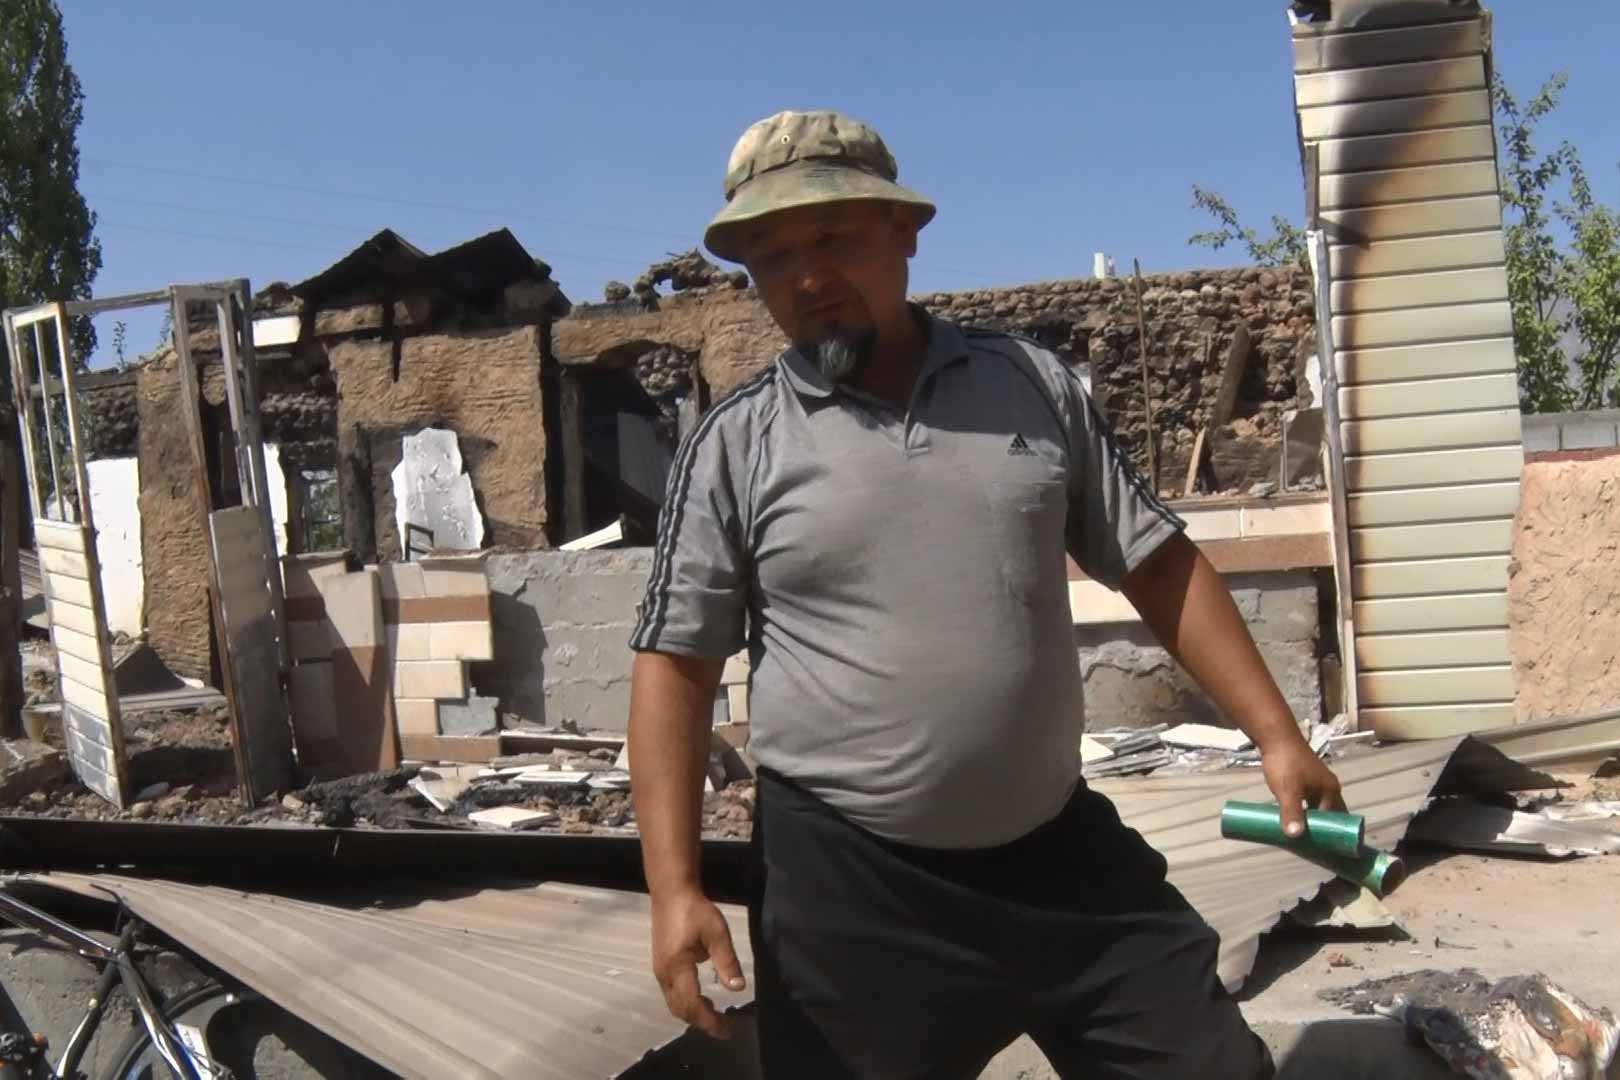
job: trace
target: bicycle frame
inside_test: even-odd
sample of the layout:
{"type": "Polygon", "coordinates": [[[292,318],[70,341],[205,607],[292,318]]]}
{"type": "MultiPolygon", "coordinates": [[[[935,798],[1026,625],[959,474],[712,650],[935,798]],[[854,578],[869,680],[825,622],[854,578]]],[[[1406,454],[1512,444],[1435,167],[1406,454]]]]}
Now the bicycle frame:
{"type": "Polygon", "coordinates": [[[145,980],[133,962],[134,940],[143,923],[121,911],[126,918],[116,946],[109,946],[10,894],[4,882],[0,882],[0,919],[69,946],[88,962],[99,966],[100,972],[86,1014],[72,1034],[55,1069],[49,1075],[64,1080],[79,1077],[79,1064],[103,1016],[113,986],[121,983],[137,1011],[154,1045],[173,1073],[182,1080],[208,1080],[208,1076],[200,1071],[169,1022],[161,1015],[145,980]]]}

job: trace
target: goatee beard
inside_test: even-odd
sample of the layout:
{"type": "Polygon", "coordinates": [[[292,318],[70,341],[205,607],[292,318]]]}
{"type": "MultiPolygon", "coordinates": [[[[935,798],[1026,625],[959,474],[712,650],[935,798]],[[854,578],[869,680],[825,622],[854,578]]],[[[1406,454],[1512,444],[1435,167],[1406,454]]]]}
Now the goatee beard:
{"type": "Polygon", "coordinates": [[[868,334],[858,339],[837,335],[823,338],[816,342],[811,352],[813,360],[821,374],[833,385],[839,385],[852,379],[864,365],[870,353],[874,335],[868,334]]]}

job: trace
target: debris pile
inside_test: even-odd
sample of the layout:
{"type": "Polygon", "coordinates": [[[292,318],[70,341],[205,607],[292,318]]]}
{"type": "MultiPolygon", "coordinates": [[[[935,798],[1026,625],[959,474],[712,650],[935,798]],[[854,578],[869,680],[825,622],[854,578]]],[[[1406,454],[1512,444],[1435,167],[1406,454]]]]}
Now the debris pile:
{"type": "MultiPolygon", "coordinates": [[[[1081,738],[1082,774],[1086,779],[1155,773],[1170,775],[1207,772],[1236,767],[1258,767],[1261,754],[1240,730],[1195,723],[1184,723],[1173,726],[1162,724],[1144,728],[1088,732],[1081,738]]],[[[1347,716],[1341,714],[1328,723],[1313,725],[1309,737],[1310,746],[1327,761],[1346,743],[1369,741],[1371,733],[1349,733],[1347,716]]]]}
{"type": "Polygon", "coordinates": [[[1359,1014],[1385,1016],[1403,1023],[1409,1032],[1432,1048],[1457,1074],[1483,1080],[1602,1080],[1620,1045],[1620,1024],[1611,1010],[1594,1008],[1556,985],[1543,974],[1509,976],[1493,983],[1475,970],[1466,968],[1453,972],[1426,970],[1322,992],[1323,999],[1359,1014]]]}

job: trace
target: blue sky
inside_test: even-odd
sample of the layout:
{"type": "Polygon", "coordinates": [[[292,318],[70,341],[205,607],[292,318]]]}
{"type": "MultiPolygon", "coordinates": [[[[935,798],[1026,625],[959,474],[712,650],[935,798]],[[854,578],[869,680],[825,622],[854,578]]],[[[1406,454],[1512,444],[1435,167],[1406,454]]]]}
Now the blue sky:
{"type": "MultiPolygon", "coordinates": [[[[1303,203],[1292,131],[1288,35],[1282,0],[1134,2],[741,4],[429,3],[132,4],[105,0],[62,0],[71,59],[85,88],[81,188],[99,217],[105,264],[95,290],[103,295],[227,277],[296,281],[320,269],[384,225],[431,251],[503,225],[550,265],[570,298],[597,301],[607,279],[628,280],[666,253],[692,247],[721,199],[720,181],[731,143],[748,123],[781,107],[836,107],[871,122],[891,144],[905,180],[940,204],[912,268],[916,292],[1085,275],[1098,249],[1150,271],[1239,261],[1241,254],[1189,248],[1185,239],[1206,223],[1189,205],[1193,182],[1221,190],[1256,224],[1277,210],[1298,217],[1303,203]]],[[[1570,72],[1571,87],[1547,134],[1576,141],[1606,200],[1620,203],[1620,86],[1611,51],[1620,34],[1620,5],[1606,0],[1498,0],[1496,63],[1523,95],[1556,69],[1570,72]]],[[[129,355],[156,344],[156,316],[129,319],[129,355]]],[[[110,320],[103,319],[97,367],[110,360],[110,320]]]]}

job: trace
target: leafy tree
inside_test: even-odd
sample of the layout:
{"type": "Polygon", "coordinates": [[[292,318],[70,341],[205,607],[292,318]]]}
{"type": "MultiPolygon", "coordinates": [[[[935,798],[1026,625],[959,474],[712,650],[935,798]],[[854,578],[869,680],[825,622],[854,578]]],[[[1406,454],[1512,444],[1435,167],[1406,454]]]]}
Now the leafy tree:
{"type": "Polygon", "coordinates": [[[1198,233],[1189,238],[1189,244],[1220,250],[1229,243],[1241,243],[1255,263],[1264,266],[1280,266],[1291,263],[1308,265],[1306,232],[1280,215],[1272,215],[1272,233],[1263,237],[1254,229],[1242,225],[1236,211],[1222,195],[1195,185],[1193,189],[1194,207],[1206,211],[1214,218],[1220,228],[1198,233]]]}
{"type": "MultiPolygon", "coordinates": [[[[1509,300],[1512,309],[1521,407],[1526,413],[1620,405],[1620,209],[1599,202],[1577,150],[1566,140],[1545,155],[1536,148],[1536,128],[1558,105],[1569,79],[1563,73],[1550,78],[1530,100],[1520,103],[1498,74],[1491,93],[1498,123],[1498,151],[1509,300]]],[[[1305,231],[1274,215],[1268,236],[1244,226],[1230,203],[1218,194],[1194,185],[1194,206],[1212,215],[1218,228],[1191,236],[1189,243],[1218,250],[1229,243],[1241,243],[1256,263],[1269,266],[1305,260],[1305,231]]]]}
{"type": "MultiPolygon", "coordinates": [[[[61,13],[54,0],[0,0],[0,179],[0,306],[8,307],[50,300],[88,297],[102,261],[100,246],[93,234],[96,219],[78,190],[79,158],[76,134],[82,118],[82,87],[67,60],[61,13]]],[[[79,319],[71,330],[77,356],[87,358],[95,347],[95,332],[88,319],[79,319]]],[[[9,387],[10,361],[0,340],[0,382],[9,387]]]]}

